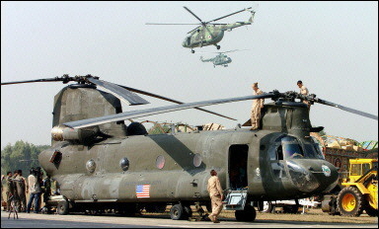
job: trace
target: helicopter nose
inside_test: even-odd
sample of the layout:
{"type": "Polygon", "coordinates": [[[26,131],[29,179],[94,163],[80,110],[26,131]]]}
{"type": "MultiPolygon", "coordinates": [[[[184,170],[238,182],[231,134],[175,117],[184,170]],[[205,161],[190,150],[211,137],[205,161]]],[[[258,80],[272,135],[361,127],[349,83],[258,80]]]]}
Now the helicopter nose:
{"type": "Polygon", "coordinates": [[[308,171],[302,166],[297,163],[292,161],[288,161],[287,163],[288,169],[291,179],[293,183],[299,191],[303,192],[308,193],[312,192],[318,188],[319,188],[320,184],[317,180],[315,176],[308,171]]]}
{"type": "Polygon", "coordinates": [[[183,40],[182,45],[184,47],[189,48],[190,46],[190,37],[187,37],[183,40]]]}
{"type": "Polygon", "coordinates": [[[338,180],[338,173],[336,168],[332,165],[326,161],[322,160],[317,161],[311,160],[303,160],[301,161],[288,161],[287,164],[290,176],[293,183],[299,191],[307,193],[324,193],[329,191],[334,188],[337,184],[338,180]]]}

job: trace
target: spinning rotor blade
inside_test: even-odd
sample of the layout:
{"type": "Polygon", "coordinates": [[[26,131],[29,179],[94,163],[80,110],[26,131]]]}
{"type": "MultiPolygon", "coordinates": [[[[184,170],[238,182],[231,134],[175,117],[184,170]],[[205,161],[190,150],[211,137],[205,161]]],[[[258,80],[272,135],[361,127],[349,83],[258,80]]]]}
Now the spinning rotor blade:
{"type": "Polygon", "coordinates": [[[199,25],[199,23],[144,23],[147,25],[199,25]]]}
{"type": "MultiPolygon", "coordinates": [[[[186,7],[184,6],[183,6],[186,10],[199,20],[205,29],[208,30],[209,33],[213,40],[214,37],[211,31],[208,29],[206,24],[208,23],[203,22],[199,17],[186,7]]],[[[188,32],[188,33],[192,33],[194,31],[198,29],[198,27],[196,27],[196,28],[188,32]]]]}
{"type": "Polygon", "coordinates": [[[246,51],[250,49],[246,49],[238,50],[240,49],[236,49],[232,50],[229,50],[221,53],[226,53],[238,51],[246,51]]]}
{"type": "Polygon", "coordinates": [[[137,105],[148,104],[149,102],[137,95],[124,88],[112,83],[100,80],[90,77],[89,76],[88,81],[96,85],[100,88],[107,89],[110,93],[111,94],[118,98],[122,101],[131,105],[137,105]]]}
{"type": "MultiPolygon", "coordinates": [[[[185,103],[175,100],[165,97],[148,92],[137,89],[132,88],[120,85],[117,86],[119,86],[133,92],[145,95],[156,98],[167,101],[179,104],[183,104],[185,103]]],[[[193,109],[195,109],[209,113],[215,115],[225,118],[235,121],[237,120],[235,119],[224,115],[218,114],[218,113],[207,110],[200,108],[196,107],[193,109]]]]}
{"type": "Polygon", "coordinates": [[[345,111],[362,116],[376,120],[378,120],[378,116],[358,110],[344,106],[337,104],[324,100],[318,98],[314,98],[314,102],[316,102],[325,105],[337,108],[342,110],[345,111]]]}
{"type": "Polygon", "coordinates": [[[250,8],[246,8],[242,10],[237,11],[233,13],[226,15],[210,21],[204,23],[208,23],[220,20],[227,17],[240,13],[247,10],[252,9],[252,7],[248,7],[250,8]]]}
{"type": "Polygon", "coordinates": [[[184,5],[183,7],[196,18],[197,18],[205,27],[206,23],[202,21],[199,17],[186,7],[184,5]]]}
{"type": "Polygon", "coordinates": [[[125,112],[117,114],[94,118],[63,123],[65,125],[72,128],[83,128],[98,125],[104,124],[110,122],[122,121],[123,120],[143,117],[153,115],[188,109],[196,107],[200,107],[233,102],[255,99],[264,98],[272,98],[276,96],[276,94],[272,92],[266,93],[259,95],[253,95],[242,97],[238,97],[226,99],[222,99],[206,101],[198,102],[188,103],[177,105],[173,105],[160,107],[134,111],[125,112]]]}

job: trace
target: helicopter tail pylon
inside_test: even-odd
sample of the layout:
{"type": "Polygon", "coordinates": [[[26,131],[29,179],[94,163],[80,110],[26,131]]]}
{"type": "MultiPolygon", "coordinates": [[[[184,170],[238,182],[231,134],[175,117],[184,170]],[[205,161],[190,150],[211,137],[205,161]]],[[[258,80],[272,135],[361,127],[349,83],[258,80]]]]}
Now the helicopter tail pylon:
{"type": "Polygon", "coordinates": [[[254,18],[255,14],[255,11],[253,10],[248,10],[251,14],[251,15],[248,21],[249,23],[253,23],[254,18]]]}

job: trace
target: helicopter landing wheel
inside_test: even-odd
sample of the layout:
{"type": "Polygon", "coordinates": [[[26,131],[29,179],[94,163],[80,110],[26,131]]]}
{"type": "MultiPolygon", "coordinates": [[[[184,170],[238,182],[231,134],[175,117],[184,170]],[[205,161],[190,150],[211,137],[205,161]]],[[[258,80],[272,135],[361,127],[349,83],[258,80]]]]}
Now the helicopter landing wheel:
{"type": "Polygon", "coordinates": [[[191,49],[191,53],[195,53],[195,50],[191,49]]]}
{"type": "Polygon", "coordinates": [[[218,51],[220,48],[222,47],[220,45],[216,45],[218,51]]]}
{"type": "Polygon", "coordinates": [[[181,220],[185,218],[185,210],[181,204],[177,204],[173,205],[170,211],[170,215],[171,219],[176,220],[181,220]]]}
{"type": "Polygon", "coordinates": [[[64,200],[59,202],[57,207],[57,211],[59,215],[67,215],[69,212],[69,204],[67,200],[64,200]]]}
{"type": "Polygon", "coordinates": [[[246,205],[244,209],[245,210],[236,210],[235,212],[235,216],[237,221],[251,222],[255,220],[256,217],[256,213],[255,208],[250,205],[246,205]]]}

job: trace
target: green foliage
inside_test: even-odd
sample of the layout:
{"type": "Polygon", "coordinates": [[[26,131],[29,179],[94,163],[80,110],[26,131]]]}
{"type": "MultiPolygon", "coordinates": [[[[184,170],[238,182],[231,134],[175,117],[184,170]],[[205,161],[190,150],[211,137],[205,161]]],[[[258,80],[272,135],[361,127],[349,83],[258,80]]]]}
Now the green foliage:
{"type": "Polygon", "coordinates": [[[10,143],[1,151],[1,174],[5,174],[8,170],[12,172],[18,169],[22,170],[24,176],[28,175],[31,167],[41,167],[38,161],[38,157],[39,153],[46,149],[50,147],[49,145],[36,146],[20,140],[16,142],[13,147],[10,143]]]}

